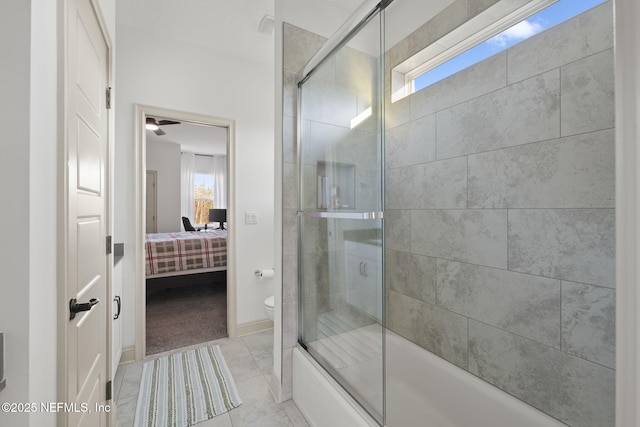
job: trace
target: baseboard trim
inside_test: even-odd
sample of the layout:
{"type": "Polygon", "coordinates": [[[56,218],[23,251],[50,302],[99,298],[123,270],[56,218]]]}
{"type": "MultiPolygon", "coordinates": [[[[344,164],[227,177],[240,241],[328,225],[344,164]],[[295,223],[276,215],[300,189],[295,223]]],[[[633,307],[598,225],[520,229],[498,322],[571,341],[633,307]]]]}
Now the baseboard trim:
{"type": "Polygon", "coordinates": [[[268,383],[270,392],[272,396],[277,403],[281,403],[283,402],[282,398],[281,385],[280,381],[274,373],[271,373],[268,379],[268,383]]]}
{"type": "Polygon", "coordinates": [[[129,346],[131,347],[126,347],[122,349],[122,352],[119,365],[123,365],[135,362],[136,361],[135,356],[135,346],[129,346]]]}
{"type": "Polygon", "coordinates": [[[268,319],[267,319],[241,324],[236,325],[236,332],[238,337],[248,335],[259,332],[268,330],[273,328],[273,321],[268,319]]]}

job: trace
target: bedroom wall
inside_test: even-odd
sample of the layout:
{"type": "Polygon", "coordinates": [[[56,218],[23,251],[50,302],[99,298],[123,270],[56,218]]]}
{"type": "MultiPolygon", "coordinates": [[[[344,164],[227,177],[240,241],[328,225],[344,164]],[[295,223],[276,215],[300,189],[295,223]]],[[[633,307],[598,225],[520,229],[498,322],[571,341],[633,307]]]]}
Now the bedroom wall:
{"type": "MultiPolygon", "coordinates": [[[[114,240],[125,243],[125,254],[131,254],[135,252],[134,213],[134,104],[140,104],[233,119],[236,123],[236,188],[237,196],[235,213],[237,248],[237,323],[243,324],[267,318],[262,304],[266,297],[273,294],[274,281],[259,282],[254,275],[254,269],[274,267],[273,185],[274,163],[274,74],[273,65],[252,62],[229,56],[221,56],[198,47],[167,39],[151,38],[133,28],[118,25],[117,30],[118,46],[116,84],[116,118],[117,122],[115,156],[115,221],[114,240]],[[258,224],[248,226],[244,222],[244,213],[248,211],[258,213],[258,224]]],[[[124,284],[123,307],[123,347],[133,346],[135,341],[135,296],[134,287],[135,267],[133,258],[125,255],[123,267],[124,284]]]]}
{"type": "Polygon", "coordinates": [[[182,226],[180,214],[181,168],[181,160],[180,158],[181,148],[180,144],[170,143],[155,142],[152,144],[147,144],[146,151],[147,170],[153,170],[157,171],[157,220],[158,232],[173,232],[182,231],[182,226]]]}

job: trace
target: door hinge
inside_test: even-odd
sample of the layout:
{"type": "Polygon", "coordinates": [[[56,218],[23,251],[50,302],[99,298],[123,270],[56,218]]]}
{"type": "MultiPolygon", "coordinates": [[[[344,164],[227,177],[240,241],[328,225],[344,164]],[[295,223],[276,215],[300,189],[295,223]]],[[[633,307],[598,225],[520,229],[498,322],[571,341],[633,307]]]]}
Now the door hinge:
{"type": "Polygon", "coordinates": [[[112,381],[108,381],[106,384],[106,401],[108,401],[112,400],[112,381]]]}
{"type": "Polygon", "coordinates": [[[106,90],[106,107],[107,109],[111,109],[111,87],[108,87],[106,90]]]}
{"type": "Polygon", "coordinates": [[[108,255],[112,253],[112,235],[111,237],[110,235],[106,237],[106,254],[108,255]]]}

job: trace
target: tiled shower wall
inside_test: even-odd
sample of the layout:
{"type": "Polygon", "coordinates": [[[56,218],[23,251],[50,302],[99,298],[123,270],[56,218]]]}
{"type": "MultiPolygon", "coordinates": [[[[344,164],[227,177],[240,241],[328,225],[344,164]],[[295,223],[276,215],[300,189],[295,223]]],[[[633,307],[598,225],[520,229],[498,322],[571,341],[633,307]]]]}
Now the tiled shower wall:
{"type": "MultiPolygon", "coordinates": [[[[613,82],[612,5],[608,2],[387,107],[385,207],[387,327],[408,339],[571,426],[614,426],[615,353],[614,94],[613,82]]],[[[393,47],[387,56],[392,67],[406,58],[408,42],[393,47]]]]}
{"type": "Polygon", "coordinates": [[[283,401],[291,398],[292,352],[297,343],[298,334],[297,323],[298,287],[297,266],[297,182],[298,178],[297,169],[296,130],[297,104],[297,86],[295,80],[295,75],[320,48],[325,43],[326,39],[292,25],[285,23],[283,30],[283,134],[283,203],[282,246],[283,250],[282,259],[283,282],[282,309],[282,378],[281,397],[283,401]]]}

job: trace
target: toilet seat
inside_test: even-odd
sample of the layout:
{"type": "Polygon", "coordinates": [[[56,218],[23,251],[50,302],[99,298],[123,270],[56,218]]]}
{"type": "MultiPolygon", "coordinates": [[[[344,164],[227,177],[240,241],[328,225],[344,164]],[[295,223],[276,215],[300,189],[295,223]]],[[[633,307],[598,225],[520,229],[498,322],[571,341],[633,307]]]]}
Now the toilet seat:
{"type": "Polygon", "coordinates": [[[275,304],[275,297],[273,296],[271,296],[267,298],[264,300],[265,307],[266,306],[270,308],[274,308],[275,304]]]}

